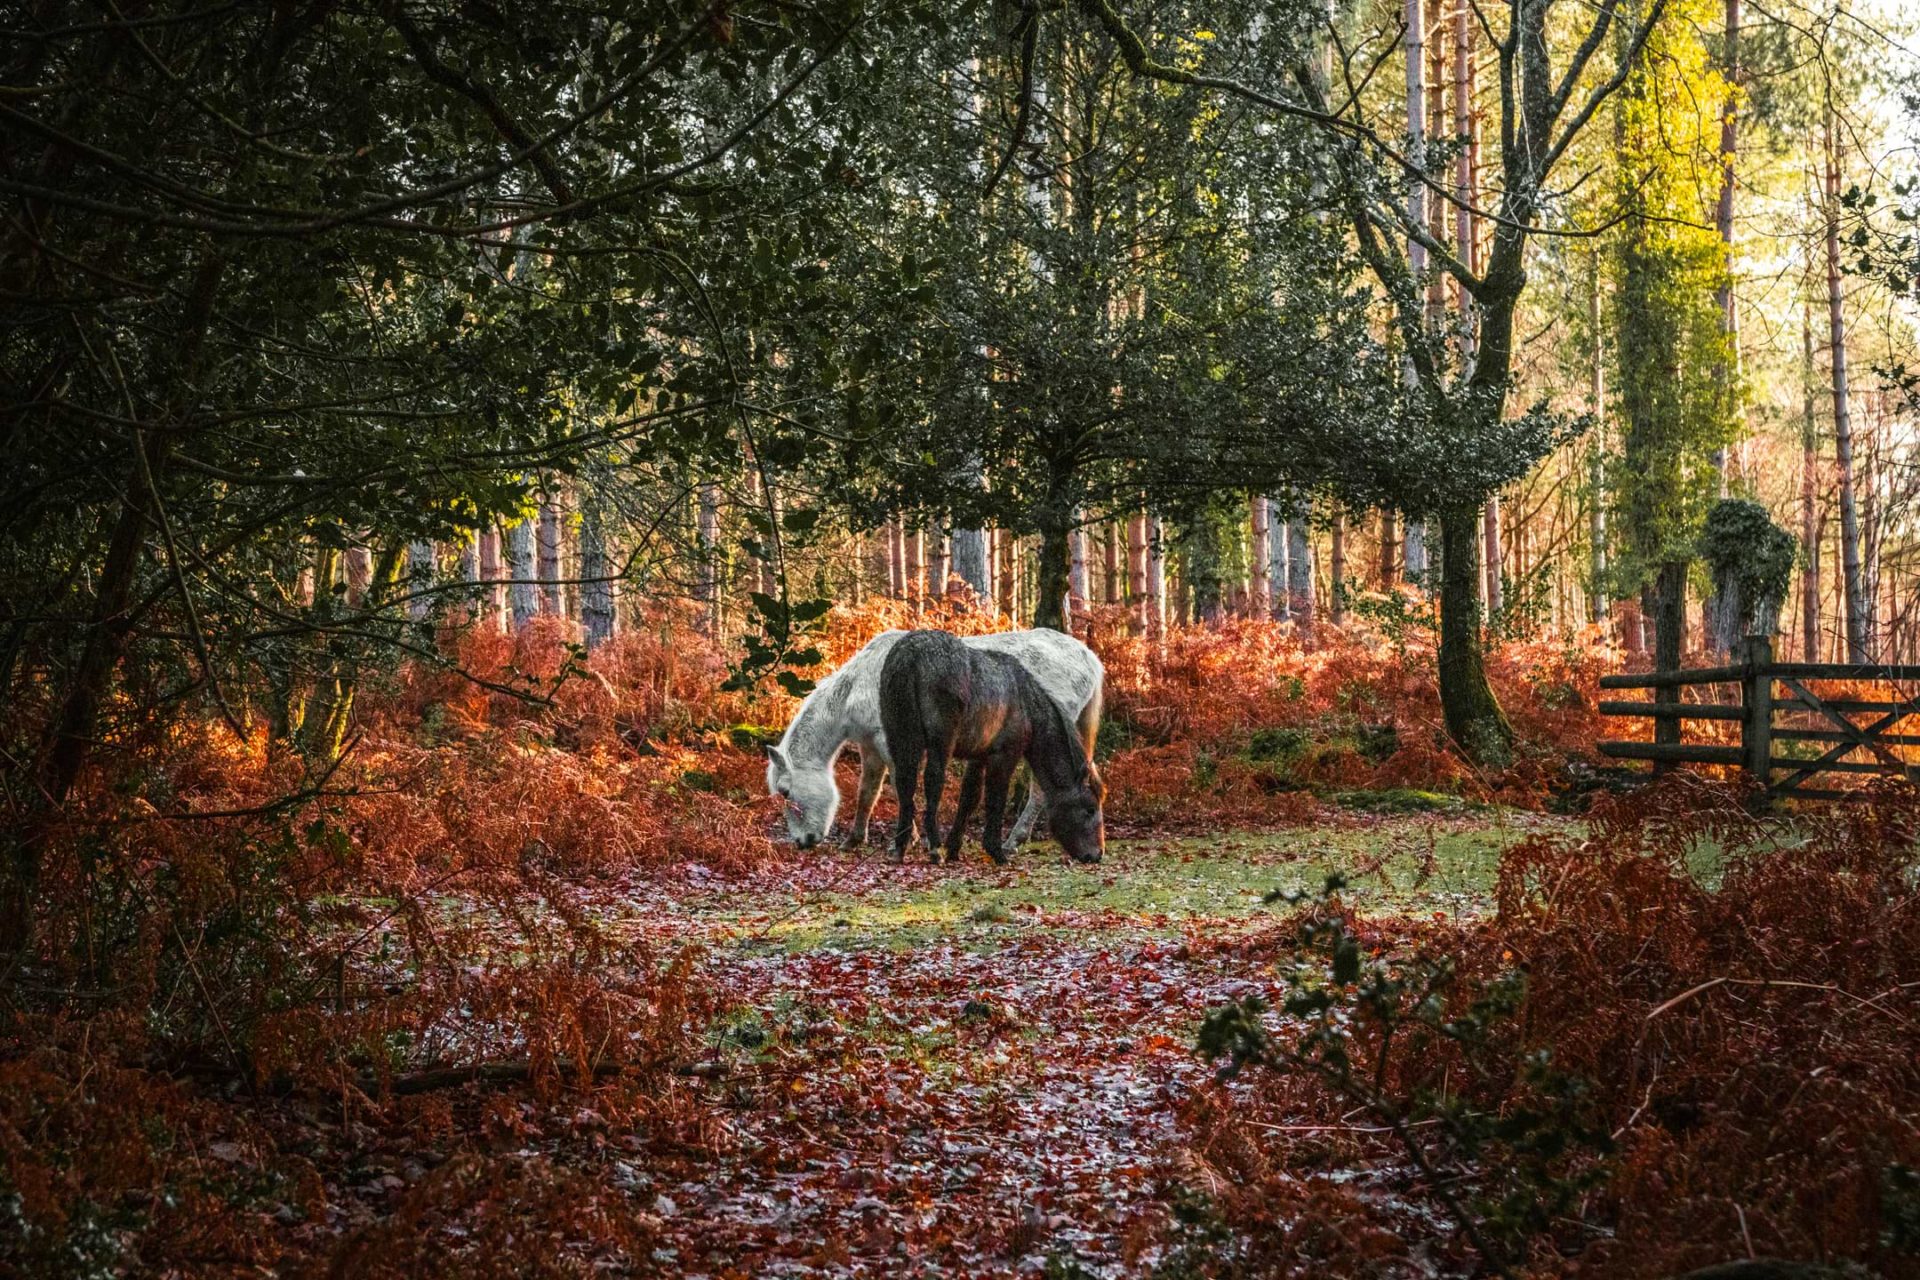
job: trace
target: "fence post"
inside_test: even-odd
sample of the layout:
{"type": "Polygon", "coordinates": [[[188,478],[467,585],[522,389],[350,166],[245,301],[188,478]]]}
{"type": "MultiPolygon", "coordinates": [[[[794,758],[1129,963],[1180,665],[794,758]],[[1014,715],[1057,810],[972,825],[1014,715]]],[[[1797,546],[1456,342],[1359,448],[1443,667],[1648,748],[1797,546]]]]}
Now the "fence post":
{"type": "Polygon", "coordinates": [[[1745,770],[1764,793],[1770,782],[1772,739],[1773,647],[1771,637],[1764,635],[1751,635],[1740,641],[1740,656],[1745,669],[1742,679],[1742,701],[1745,714],[1742,724],[1742,744],[1745,754],[1745,770]]]}

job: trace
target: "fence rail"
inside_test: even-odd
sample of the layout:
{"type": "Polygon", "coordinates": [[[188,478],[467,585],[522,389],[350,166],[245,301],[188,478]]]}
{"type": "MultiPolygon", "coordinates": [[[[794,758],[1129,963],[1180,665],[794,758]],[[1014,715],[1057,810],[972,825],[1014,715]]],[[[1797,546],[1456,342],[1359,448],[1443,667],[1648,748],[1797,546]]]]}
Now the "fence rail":
{"type": "Polygon", "coordinates": [[[1741,643],[1736,664],[1711,668],[1603,676],[1601,688],[1651,690],[1652,700],[1603,700],[1598,708],[1602,715],[1653,719],[1655,741],[1602,741],[1597,749],[1610,758],[1653,762],[1657,770],[1680,764],[1735,766],[1744,770],[1768,795],[1820,799],[1850,798],[1859,792],[1808,785],[1821,774],[1872,774],[1920,780],[1920,762],[1905,761],[1893,747],[1920,747],[1920,734],[1892,731],[1909,717],[1920,716],[1920,698],[1821,698],[1805,682],[1826,681],[1920,682],[1920,666],[1774,662],[1770,637],[1749,637],[1741,643]],[[1682,741],[1682,726],[1687,721],[1737,722],[1741,727],[1738,746],[1682,741]],[[1698,686],[1736,686],[1739,702],[1683,702],[1680,691],[1698,686]],[[1809,757],[1775,755],[1775,742],[1803,742],[1825,745],[1827,750],[1809,757]],[[1774,724],[1778,712],[1815,718],[1815,726],[1774,724]],[[1858,751],[1868,757],[1848,759],[1858,751]]]}

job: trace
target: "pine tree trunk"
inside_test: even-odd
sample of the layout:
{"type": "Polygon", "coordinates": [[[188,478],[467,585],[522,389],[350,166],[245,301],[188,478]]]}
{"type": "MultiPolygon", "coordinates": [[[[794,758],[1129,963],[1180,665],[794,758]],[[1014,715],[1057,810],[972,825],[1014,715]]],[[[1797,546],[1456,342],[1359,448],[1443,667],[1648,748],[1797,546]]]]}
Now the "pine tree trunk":
{"type": "Polygon", "coordinates": [[[1437,659],[1440,694],[1447,731],[1468,758],[1485,765],[1503,765],[1511,755],[1512,730],[1486,677],[1480,632],[1480,585],[1478,540],[1481,518],[1479,511],[1468,508],[1442,513],[1438,522],[1442,541],[1440,570],[1441,636],[1437,659]]]}
{"type": "Polygon", "coordinates": [[[1862,564],[1859,520],[1856,503],[1842,272],[1839,243],[1840,172],[1835,122],[1830,112],[1826,127],[1825,237],[1832,393],[1841,521],[1841,557],[1845,596],[1845,620],[1848,663],[1864,663],[1874,661],[1870,614],[1862,564]]]}
{"type": "MultiPolygon", "coordinates": [[[[1088,558],[1087,535],[1083,527],[1076,526],[1068,536],[1069,554],[1069,571],[1067,597],[1068,617],[1074,607],[1085,608],[1090,598],[1088,579],[1088,558]]],[[[1044,593],[1046,584],[1042,575],[1042,607],[1045,608],[1044,593]]],[[[1047,625],[1040,623],[1036,618],[1036,625],[1047,625]]]]}
{"type": "MultiPolygon", "coordinates": [[[[1719,375],[1722,393],[1730,402],[1737,393],[1739,364],[1738,343],[1738,320],[1731,278],[1733,255],[1737,130],[1736,109],[1740,69],[1739,48],[1741,25],[1741,0],[1725,0],[1723,73],[1729,96],[1723,110],[1720,146],[1721,179],[1716,218],[1718,231],[1726,250],[1727,274],[1716,290],[1726,347],[1719,375]]],[[[1718,475],[1719,495],[1725,497],[1728,491],[1728,453],[1724,446],[1714,450],[1713,464],[1718,475]]]]}
{"type": "Polygon", "coordinates": [[[373,576],[373,563],[370,550],[363,545],[354,545],[346,549],[343,559],[345,570],[346,600],[348,604],[357,607],[363,603],[373,576]]]}
{"type": "Polygon", "coordinates": [[[586,494],[581,504],[580,543],[580,615],[584,642],[590,653],[615,636],[617,619],[614,584],[611,580],[613,568],[608,551],[600,504],[591,494],[586,494]]]}
{"type": "Polygon", "coordinates": [[[1488,499],[1484,515],[1485,597],[1489,616],[1497,614],[1504,608],[1504,564],[1501,511],[1498,495],[1488,499]]]}
{"type": "Polygon", "coordinates": [[[952,533],[952,574],[959,576],[982,602],[993,599],[993,585],[989,541],[986,531],[979,529],[958,529],[952,533]]]}
{"type": "Polygon", "coordinates": [[[1399,566],[1398,524],[1394,511],[1383,509],[1380,514],[1380,538],[1378,556],[1378,582],[1381,589],[1390,591],[1399,580],[1399,566]]]}
{"type": "Polygon", "coordinates": [[[1157,637],[1165,634],[1167,620],[1167,593],[1164,522],[1157,516],[1151,516],[1147,527],[1145,592],[1147,625],[1150,633],[1157,637]]]}
{"type": "Polygon", "coordinates": [[[532,576],[534,572],[534,522],[524,518],[507,528],[503,544],[505,573],[509,580],[507,591],[508,596],[510,631],[516,634],[538,614],[538,595],[532,576]]]}
{"type": "Polygon", "coordinates": [[[1330,620],[1335,627],[1342,625],[1345,620],[1347,587],[1346,538],[1347,521],[1343,511],[1337,507],[1333,514],[1330,555],[1330,620]]]}
{"type": "MultiPolygon", "coordinates": [[[[1686,600],[1687,562],[1669,561],[1662,564],[1654,581],[1643,595],[1643,610],[1652,616],[1654,624],[1654,667],[1656,671],[1677,671],[1680,667],[1686,632],[1686,600]]],[[[1655,743],[1678,743],[1681,739],[1681,722],[1676,718],[1666,717],[1655,719],[1654,737],[1655,743]]],[[[1679,701],[1678,689],[1658,689],[1653,700],[1661,705],[1679,701]]]]}
{"type": "Polygon", "coordinates": [[[1251,505],[1251,543],[1249,559],[1252,585],[1249,610],[1255,617],[1265,617],[1270,613],[1272,605],[1270,566],[1270,505],[1266,496],[1254,496],[1251,505]]]}
{"type": "Polygon", "coordinates": [[[1821,547],[1817,515],[1818,471],[1818,437],[1815,413],[1815,393],[1814,350],[1810,304],[1803,302],[1802,363],[1802,396],[1801,542],[1803,563],[1801,600],[1802,616],[1802,661],[1819,662],[1821,590],[1821,547]]]}
{"type": "Polygon", "coordinates": [[[497,633],[505,628],[504,591],[499,581],[507,576],[504,563],[502,534],[495,523],[479,534],[467,550],[463,550],[463,558],[464,581],[479,581],[479,608],[483,624],[497,633]]]}
{"type": "Polygon", "coordinates": [[[1123,588],[1121,577],[1121,523],[1110,519],[1104,526],[1102,545],[1103,575],[1103,602],[1111,607],[1122,602],[1123,588]]]}
{"type": "Polygon", "coordinates": [[[1426,542],[1426,526],[1424,520],[1410,519],[1405,523],[1401,544],[1402,571],[1405,581],[1417,587],[1422,586],[1430,568],[1426,542]]]}
{"type": "Polygon", "coordinates": [[[562,580],[562,522],[558,499],[550,496],[541,501],[537,530],[537,575],[539,582],[539,607],[543,614],[558,616],[565,614],[562,580]]]}
{"type": "Polygon", "coordinates": [[[410,622],[423,622],[428,618],[432,602],[432,591],[436,577],[435,548],[431,541],[420,540],[409,544],[407,554],[407,570],[408,592],[406,612],[410,622]]]}
{"type": "Polygon", "coordinates": [[[1588,312],[1591,333],[1589,409],[1595,420],[1595,436],[1588,446],[1589,613],[1592,623],[1606,622],[1610,607],[1606,593],[1607,555],[1607,498],[1604,464],[1604,441],[1601,425],[1605,411],[1606,388],[1601,309],[1599,260],[1597,252],[1593,257],[1588,312]]]}
{"type": "Polygon", "coordinates": [[[1306,499],[1300,499],[1287,526],[1287,592],[1290,615],[1303,642],[1309,642],[1313,638],[1317,615],[1315,595],[1315,568],[1309,519],[1310,507],[1306,499]]]}
{"type": "Polygon", "coordinates": [[[696,535],[698,559],[695,588],[697,598],[703,609],[706,626],[710,633],[717,634],[721,626],[721,595],[719,573],[719,491],[715,485],[705,484],[699,486],[696,535]]]}
{"type": "Polygon", "coordinates": [[[1144,632],[1148,627],[1148,521],[1143,511],[1130,516],[1128,520],[1128,544],[1127,555],[1128,577],[1128,597],[1137,627],[1144,632]]]}
{"type": "Polygon", "coordinates": [[[935,527],[928,531],[928,590],[935,595],[945,596],[950,573],[950,554],[949,539],[942,529],[935,527]]]}
{"type": "Polygon", "coordinates": [[[1016,579],[1017,550],[1013,533],[1006,529],[999,529],[994,532],[996,547],[996,586],[999,610],[1011,621],[1017,622],[1018,586],[1016,579]]]}
{"type": "Polygon", "coordinates": [[[885,526],[885,541],[887,593],[890,598],[899,599],[905,595],[905,576],[903,534],[899,520],[889,520],[885,526]]]}

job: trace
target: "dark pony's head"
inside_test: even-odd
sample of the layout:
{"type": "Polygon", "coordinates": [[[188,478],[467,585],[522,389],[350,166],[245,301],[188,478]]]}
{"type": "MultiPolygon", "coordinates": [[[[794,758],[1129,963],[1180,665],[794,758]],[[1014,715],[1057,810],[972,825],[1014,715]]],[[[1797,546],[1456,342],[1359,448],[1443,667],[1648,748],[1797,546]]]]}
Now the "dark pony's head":
{"type": "Polygon", "coordinates": [[[1103,807],[1106,791],[1104,783],[1095,767],[1089,761],[1078,785],[1061,789],[1049,798],[1048,813],[1052,833],[1072,860],[1085,864],[1100,863],[1104,853],[1104,832],[1103,807]]]}

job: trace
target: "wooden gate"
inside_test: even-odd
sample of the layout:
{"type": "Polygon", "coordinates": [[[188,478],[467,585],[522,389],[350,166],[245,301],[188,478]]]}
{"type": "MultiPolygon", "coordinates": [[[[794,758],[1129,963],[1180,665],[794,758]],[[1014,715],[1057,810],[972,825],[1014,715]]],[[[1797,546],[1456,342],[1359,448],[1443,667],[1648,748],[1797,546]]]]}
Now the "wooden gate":
{"type": "Polygon", "coordinates": [[[1894,732],[1908,716],[1920,715],[1920,694],[1904,699],[1821,698],[1808,687],[1813,681],[1846,680],[1883,683],[1920,681],[1920,667],[1774,662],[1770,637],[1748,637],[1737,651],[1734,666],[1601,677],[1602,689],[1648,689],[1654,694],[1650,701],[1602,701],[1598,707],[1603,715],[1654,718],[1654,742],[1607,741],[1597,747],[1602,754],[1617,759],[1653,761],[1657,769],[1686,762],[1740,767],[1771,796],[1823,799],[1856,798],[1859,791],[1808,785],[1823,774],[1872,774],[1920,780],[1920,766],[1900,758],[1894,747],[1920,747],[1920,734],[1894,732]],[[1682,727],[1686,721],[1738,722],[1739,744],[1684,742],[1682,727]],[[1807,742],[1826,746],[1815,756],[1775,755],[1776,743],[1807,742]],[[1738,691],[1738,701],[1683,700],[1683,691],[1692,687],[1725,696],[1730,686],[1738,691]],[[1776,725],[1776,714],[1791,715],[1804,723],[1776,725]]]}

